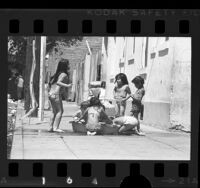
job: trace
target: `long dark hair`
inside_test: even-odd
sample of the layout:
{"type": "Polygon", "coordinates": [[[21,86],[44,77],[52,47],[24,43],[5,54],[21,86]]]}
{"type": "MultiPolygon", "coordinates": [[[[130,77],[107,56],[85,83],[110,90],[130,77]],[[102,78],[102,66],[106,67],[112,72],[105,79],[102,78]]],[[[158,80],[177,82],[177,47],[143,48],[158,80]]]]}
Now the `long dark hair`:
{"type": "Polygon", "coordinates": [[[144,84],[144,79],[140,76],[136,76],[132,81],[132,83],[136,84],[140,83],[142,88],[144,84]]]}
{"type": "Polygon", "coordinates": [[[90,100],[90,106],[89,104],[90,107],[95,106],[99,106],[103,107],[104,112],[105,111],[105,107],[101,102],[98,97],[92,97],[90,100]]]}
{"type": "Polygon", "coordinates": [[[118,78],[120,78],[122,82],[123,85],[127,84],[128,85],[129,84],[127,78],[126,74],[122,73],[120,73],[116,75],[115,78],[115,84],[118,78]]]}
{"type": "Polygon", "coordinates": [[[53,84],[57,82],[58,78],[61,73],[66,73],[68,76],[69,64],[69,60],[65,59],[63,59],[59,61],[57,68],[56,73],[51,77],[49,85],[51,86],[53,84]]]}

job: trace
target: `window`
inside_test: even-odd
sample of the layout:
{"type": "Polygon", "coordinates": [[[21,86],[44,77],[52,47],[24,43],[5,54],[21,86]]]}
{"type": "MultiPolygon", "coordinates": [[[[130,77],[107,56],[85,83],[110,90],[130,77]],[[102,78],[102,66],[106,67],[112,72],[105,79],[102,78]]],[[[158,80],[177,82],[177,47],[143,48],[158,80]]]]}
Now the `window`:
{"type": "Polygon", "coordinates": [[[134,64],[134,59],[130,59],[129,61],[128,59],[128,65],[134,64]]]}
{"type": "Polygon", "coordinates": [[[135,52],[135,37],[133,37],[133,55],[135,52]]]}
{"type": "Polygon", "coordinates": [[[83,62],[81,65],[81,72],[82,70],[81,75],[81,80],[84,80],[84,68],[85,64],[83,62]]]}
{"type": "Polygon", "coordinates": [[[108,51],[107,47],[108,49],[108,37],[104,37],[104,44],[106,52],[106,54],[108,54],[107,49],[108,51]]]}
{"type": "Polygon", "coordinates": [[[101,80],[101,64],[100,64],[98,65],[97,66],[97,76],[96,80],[99,81],[101,80]]]}

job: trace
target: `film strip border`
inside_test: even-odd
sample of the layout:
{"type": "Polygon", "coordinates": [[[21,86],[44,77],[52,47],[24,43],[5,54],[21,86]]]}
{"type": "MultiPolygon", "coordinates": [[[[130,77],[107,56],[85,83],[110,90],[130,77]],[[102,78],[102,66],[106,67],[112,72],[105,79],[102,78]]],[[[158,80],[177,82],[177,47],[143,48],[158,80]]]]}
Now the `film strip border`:
{"type": "MultiPolygon", "coordinates": [[[[12,14],[8,14],[10,13],[2,10],[0,19],[4,26],[1,31],[2,34],[19,35],[69,35],[73,36],[78,35],[98,35],[102,36],[103,35],[125,36],[133,35],[138,36],[143,35],[155,35],[164,36],[168,35],[175,36],[179,35],[183,36],[187,36],[191,34],[196,28],[191,26],[196,26],[198,23],[198,15],[192,14],[186,14],[184,10],[171,10],[166,15],[166,10],[160,10],[160,16],[157,16],[156,13],[148,14],[151,10],[142,10],[147,12],[137,16],[129,14],[119,15],[121,14],[115,15],[102,16],[98,14],[98,10],[77,10],[71,10],[55,11],[51,10],[47,11],[40,10],[40,11],[29,10],[17,11],[12,11],[12,14]]],[[[114,10],[119,12],[121,10],[114,10]]],[[[199,13],[200,16],[200,10],[199,13]]]]}
{"type": "MultiPolygon", "coordinates": [[[[105,32],[108,34],[116,34],[118,30],[117,20],[106,20],[105,26],[105,32]]],[[[93,23],[95,23],[91,20],[83,20],[81,23],[81,30],[83,34],[89,34],[93,33],[93,23]]],[[[178,32],[181,34],[189,34],[190,30],[190,27],[189,20],[180,20],[178,23],[178,32]]],[[[16,34],[20,33],[20,21],[17,19],[13,19],[9,21],[9,33],[12,34],[16,34]]],[[[58,20],[57,23],[57,32],[60,34],[67,34],[68,32],[69,25],[68,20],[58,20]]],[[[158,20],[154,21],[154,23],[155,28],[154,29],[155,34],[164,34],[166,29],[166,21],[164,20],[158,20]]],[[[32,28],[33,28],[32,32],[36,34],[43,34],[44,32],[44,24],[45,24],[43,20],[34,20],[33,23],[32,28]]],[[[130,25],[129,23],[130,29],[130,33],[134,34],[138,34],[141,33],[141,20],[131,20],[130,25]]]]}
{"type": "MultiPolygon", "coordinates": [[[[191,150],[192,155],[191,162],[165,162],[139,162],[113,161],[107,162],[99,161],[87,162],[76,161],[68,162],[64,161],[50,162],[35,162],[29,161],[17,162],[13,161],[4,164],[4,170],[0,172],[0,184],[17,185],[52,185],[66,185],[73,186],[80,185],[119,186],[121,180],[127,176],[136,176],[140,174],[144,175],[149,178],[151,184],[160,187],[164,184],[168,184],[170,187],[174,187],[178,184],[186,187],[197,186],[197,174],[192,170],[197,168],[194,162],[197,158],[193,155],[196,150],[193,146],[193,142],[191,150]]],[[[174,15],[162,16],[148,15],[143,17],[137,16],[133,17],[125,15],[117,18],[114,16],[102,16],[92,15],[84,11],[80,14],[75,11],[72,15],[68,12],[53,12],[39,12],[13,11],[13,15],[8,12],[4,12],[0,17],[1,23],[5,26],[1,28],[0,33],[6,36],[11,35],[72,35],[70,36],[79,35],[95,36],[98,35],[126,36],[132,35],[137,36],[147,36],[151,35],[164,36],[191,36],[194,32],[196,37],[200,31],[200,27],[194,27],[199,24],[199,19],[193,19],[194,17],[185,15],[180,11],[176,11],[180,14],[174,15]]],[[[192,125],[192,134],[194,134],[195,127],[192,125]]],[[[197,45],[197,40],[193,42],[197,45]]]]}
{"type": "MultiPolygon", "coordinates": [[[[198,180],[194,175],[192,171],[192,165],[189,164],[189,162],[172,163],[152,162],[151,164],[147,162],[138,163],[138,162],[113,161],[107,162],[101,162],[95,161],[91,162],[72,161],[68,162],[62,161],[52,162],[35,162],[25,161],[20,163],[12,161],[8,163],[8,167],[6,172],[7,176],[1,178],[1,184],[16,185],[42,185],[46,186],[51,185],[65,185],[74,186],[78,185],[101,186],[118,186],[126,181],[124,178],[127,177],[140,177],[140,175],[147,176],[140,181],[144,181],[151,182],[152,187],[160,187],[164,184],[167,184],[171,186],[176,185],[183,185],[186,187],[193,187],[197,186],[198,180]],[[177,169],[177,171],[175,170],[172,171],[172,169],[177,169]]],[[[134,181],[139,181],[139,179],[135,179],[134,181]]]]}

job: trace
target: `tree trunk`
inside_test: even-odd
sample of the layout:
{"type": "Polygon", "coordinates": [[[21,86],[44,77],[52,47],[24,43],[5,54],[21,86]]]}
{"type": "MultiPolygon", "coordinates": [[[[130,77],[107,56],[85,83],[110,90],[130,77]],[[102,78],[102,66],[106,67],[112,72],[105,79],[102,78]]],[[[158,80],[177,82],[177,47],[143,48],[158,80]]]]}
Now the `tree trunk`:
{"type": "Polygon", "coordinates": [[[31,101],[31,106],[32,108],[21,118],[23,119],[27,117],[29,117],[37,110],[38,106],[38,104],[35,97],[34,87],[33,83],[34,85],[34,75],[36,68],[36,56],[35,52],[36,52],[35,46],[35,42],[37,41],[33,40],[32,51],[33,49],[33,57],[31,70],[30,79],[29,85],[31,101]]]}
{"type": "MultiPolygon", "coordinates": [[[[36,103],[39,104],[39,82],[40,78],[39,80],[40,76],[40,51],[41,37],[36,37],[36,41],[35,45],[36,49],[35,53],[36,57],[35,56],[36,60],[35,58],[36,62],[36,65],[34,75],[33,84],[35,96],[36,103]]],[[[38,117],[38,108],[37,108],[32,115],[32,117],[38,117]]]]}
{"type": "Polygon", "coordinates": [[[32,53],[32,45],[33,37],[28,37],[27,39],[26,56],[26,65],[25,69],[24,86],[24,96],[25,94],[24,98],[25,100],[24,107],[26,114],[30,109],[30,101],[31,103],[30,94],[29,84],[30,80],[30,76],[32,64],[32,62],[31,64],[33,56],[32,53]]]}

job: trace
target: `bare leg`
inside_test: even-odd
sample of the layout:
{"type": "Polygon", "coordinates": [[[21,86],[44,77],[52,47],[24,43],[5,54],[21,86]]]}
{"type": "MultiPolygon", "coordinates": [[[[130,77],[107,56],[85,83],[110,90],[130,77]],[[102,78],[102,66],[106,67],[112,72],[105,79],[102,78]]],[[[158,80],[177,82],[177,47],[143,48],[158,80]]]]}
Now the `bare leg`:
{"type": "Polygon", "coordinates": [[[119,102],[116,101],[115,108],[115,113],[116,111],[115,117],[119,117],[120,115],[120,106],[119,102]]]}
{"type": "Polygon", "coordinates": [[[140,133],[140,121],[138,121],[137,129],[140,133]]]}
{"type": "Polygon", "coordinates": [[[50,118],[50,129],[53,129],[53,125],[55,120],[56,114],[57,113],[52,113],[51,117],[50,118]]]}
{"type": "Polygon", "coordinates": [[[126,106],[126,102],[123,102],[120,106],[120,116],[124,116],[125,114],[126,106]]]}
{"type": "Polygon", "coordinates": [[[57,112],[55,119],[55,129],[60,132],[62,132],[59,128],[60,122],[62,117],[63,111],[63,107],[62,100],[60,97],[59,100],[56,100],[56,106],[58,111],[57,112]]]}
{"type": "Polygon", "coordinates": [[[124,125],[119,129],[119,133],[120,133],[132,130],[135,126],[138,126],[135,124],[136,125],[132,124],[126,124],[128,125],[124,125]]]}
{"type": "Polygon", "coordinates": [[[140,131],[140,122],[138,117],[139,113],[136,112],[133,114],[135,118],[137,118],[138,122],[137,129],[139,133],[140,131]]]}
{"type": "Polygon", "coordinates": [[[140,136],[145,136],[145,133],[141,132],[140,127],[140,122],[138,116],[138,114],[140,113],[137,112],[133,113],[133,114],[136,119],[137,117],[138,123],[136,131],[136,134],[140,136]]]}
{"type": "Polygon", "coordinates": [[[50,118],[50,127],[49,131],[53,131],[53,126],[57,112],[55,101],[51,99],[51,100],[48,101],[51,103],[52,110],[52,114],[50,118]]]}
{"type": "Polygon", "coordinates": [[[62,112],[58,112],[56,115],[55,120],[55,129],[59,129],[60,122],[62,117],[62,112]]]}

